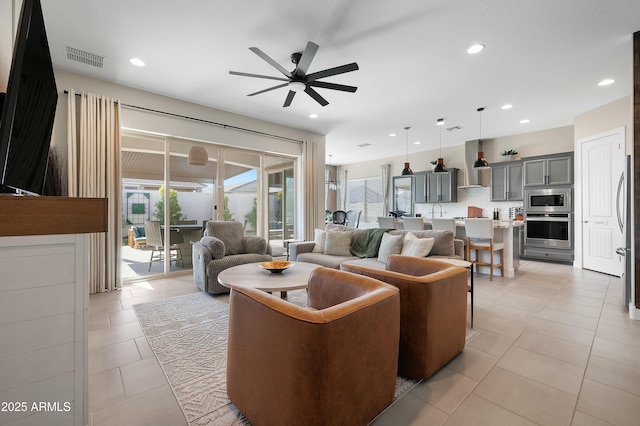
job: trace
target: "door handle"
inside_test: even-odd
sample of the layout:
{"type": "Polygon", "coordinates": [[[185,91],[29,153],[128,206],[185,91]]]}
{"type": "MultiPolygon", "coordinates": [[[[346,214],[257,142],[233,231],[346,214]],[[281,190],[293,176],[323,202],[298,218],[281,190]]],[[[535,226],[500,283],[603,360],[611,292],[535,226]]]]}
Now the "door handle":
{"type": "Polygon", "coordinates": [[[616,249],[616,253],[621,256],[626,256],[627,254],[628,249],[627,249],[624,247],[619,247],[616,249]]]}
{"type": "Polygon", "coordinates": [[[622,186],[624,182],[624,172],[622,172],[620,178],[618,185],[617,191],[616,202],[616,209],[618,224],[621,232],[623,232],[623,220],[622,215],[620,209],[620,203],[622,188],[622,186]]]}

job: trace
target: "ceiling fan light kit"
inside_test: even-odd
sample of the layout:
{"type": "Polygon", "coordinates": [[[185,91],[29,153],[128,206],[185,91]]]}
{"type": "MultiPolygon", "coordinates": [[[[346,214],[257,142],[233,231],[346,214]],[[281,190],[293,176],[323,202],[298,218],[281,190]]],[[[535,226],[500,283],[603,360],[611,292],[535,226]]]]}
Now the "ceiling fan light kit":
{"type": "Polygon", "coordinates": [[[295,67],[291,73],[257,47],[250,47],[249,49],[285,76],[279,77],[233,71],[228,72],[233,75],[282,81],[283,83],[246,95],[253,96],[277,89],[287,87],[289,91],[282,107],[290,106],[296,93],[303,91],[306,93],[323,107],[330,103],[313,88],[321,88],[354,93],[358,87],[328,82],[318,80],[325,78],[358,70],[358,66],[356,62],[307,74],[308,69],[319,48],[317,44],[309,41],[303,52],[296,52],[291,55],[291,60],[295,67]]]}

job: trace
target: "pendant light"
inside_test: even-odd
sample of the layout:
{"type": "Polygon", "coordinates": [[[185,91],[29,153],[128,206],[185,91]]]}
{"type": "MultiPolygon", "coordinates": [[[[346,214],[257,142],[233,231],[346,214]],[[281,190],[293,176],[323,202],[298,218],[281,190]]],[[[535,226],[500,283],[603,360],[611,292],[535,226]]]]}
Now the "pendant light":
{"type": "Polygon", "coordinates": [[[201,146],[194,145],[190,147],[188,154],[188,165],[206,166],[208,163],[208,154],[205,148],[201,146]]]}
{"type": "Polygon", "coordinates": [[[329,190],[336,191],[340,189],[340,182],[332,179],[332,163],[331,161],[332,155],[329,155],[329,161],[328,178],[325,183],[326,183],[327,187],[329,190]]]}
{"type": "MultiPolygon", "coordinates": [[[[477,159],[474,164],[472,168],[479,170],[488,169],[489,165],[488,161],[484,157],[484,151],[477,151],[477,159]]],[[[480,117],[479,122],[479,148],[482,149],[481,145],[482,143],[482,111],[485,109],[481,107],[477,109],[480,117]]]]}
{"type": "Polygon", "coordinates": [[[437,120],[437,125],[439,126],[440,130],[440,137],[439,135],[440,143],[440,156],[437,160],[437,162],[436,166],[433,171],[435,173],[446,173],[448,170],[444,163],[442,156],[442,127],[445,123],[444,119],[442,118],[441,118],[437,120]]]}
{"type": "Polygon", "coordinates": [[[412,175],[414,174],[410,167],[410,164],[408,158],[408,132],[410,128],[408,126],[403,129],[405,129],[406,137],[406,159],[404,165],[404,169],[403,169],[401,174],[404,175],[412,175]]]}

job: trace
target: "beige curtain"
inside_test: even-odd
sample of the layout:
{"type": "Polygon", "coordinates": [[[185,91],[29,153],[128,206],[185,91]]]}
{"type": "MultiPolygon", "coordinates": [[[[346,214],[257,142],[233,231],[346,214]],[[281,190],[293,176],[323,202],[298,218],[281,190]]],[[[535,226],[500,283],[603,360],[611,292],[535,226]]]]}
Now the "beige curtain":
{"type": "Polygon", "coordinates": [[[324,188],[324,166],[321,167],[316,164],[318,158],[324,157],[317,142],[309,141],[303,141],[303,148],[302,162],[303,172],[303,188],[304,220],[304,238],[307,240],[313,240],[314,236],[314,229],[319,227],[324,228],[324,194],[320,194],[320,188],[324,188]]]}
{"type": "Polygon", "coordinates": [[[389,188],[390,184],[390,169],[391,165],[389,163],[381,165],[382,196],[383,198],[383,216],[387,216],[389,210],[388,209],[389,188]]]}
{"type": "Polygon", "coordinates": [[[89,293],[96,293],[114,290],[120,286],[121,211],[120,180],[120,106],[117,100],[83,92],[80,98],[80,108],[77,112],[77,100],[73,89],[69,89],[68,104],[68,196],[104,198],[108,198],[108,221],[107,232],[90,234],[89,253],[89,293]]]}

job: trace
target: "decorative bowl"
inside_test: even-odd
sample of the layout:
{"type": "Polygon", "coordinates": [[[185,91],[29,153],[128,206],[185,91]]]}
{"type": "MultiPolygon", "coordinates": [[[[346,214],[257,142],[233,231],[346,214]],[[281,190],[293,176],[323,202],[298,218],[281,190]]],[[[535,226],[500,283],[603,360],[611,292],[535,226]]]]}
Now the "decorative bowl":
{"type": "Polygon", "coordinates": [[[259,264],[260,267],[272,273],[280,273],[285,270],[293,266],[294,264],[293,262],[285,261],[272,261],[270,262],[263,262],[259,264]]]}

